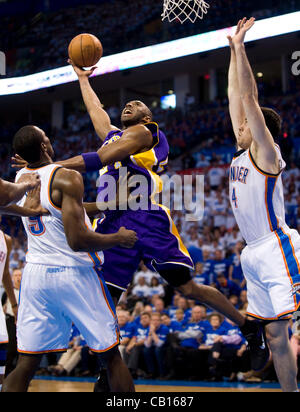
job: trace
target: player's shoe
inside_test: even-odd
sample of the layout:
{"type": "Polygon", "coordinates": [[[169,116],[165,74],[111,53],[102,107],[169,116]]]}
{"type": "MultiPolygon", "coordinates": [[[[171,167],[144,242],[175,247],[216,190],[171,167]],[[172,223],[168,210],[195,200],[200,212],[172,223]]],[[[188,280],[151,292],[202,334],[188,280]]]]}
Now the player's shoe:
{"type": "Polygon", "coordinates": [[[108,382],[107,372],[104,368],[103,370],[101,370],[100,374],[94,387],[94,392],[99,392],[106,393],[110,392],[110,390],[108,382]]]}
{"type": "Polygon", "coordinates": [[[250,352],[251,362],[251,366],[252,370],[257,371],[261,371],[266,365],[269,360],[270,356],[270,352],[266,341],[264,329],[263,325],[256,321],[251,321],[247,319],[244,326],[240,328],[244,336],[248,343],[248,349],[250,352]]]}

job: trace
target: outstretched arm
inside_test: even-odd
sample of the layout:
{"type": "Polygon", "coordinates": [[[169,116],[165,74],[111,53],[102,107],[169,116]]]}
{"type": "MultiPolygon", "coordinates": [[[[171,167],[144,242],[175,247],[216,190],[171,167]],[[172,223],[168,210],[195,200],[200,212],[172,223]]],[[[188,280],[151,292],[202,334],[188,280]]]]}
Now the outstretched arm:
{"type": "Polygon", "coordinates": [[[56,175],[53,184],[53,194],[59,194],[61,201],[62,218],[68,243],[72,250],[79,252],[95,252],[113,247],[119,245],[130,248],[133,247],[137,239],[136,233],[132,231],[121,228],[116,234],[104,235],[89,230],[85,223],[85,215],[82,200],[84,193],[84,188],[82,176],[78,173],[74,171],[69,171],[65,169],[60,169],[56,175]]]}
{"type": "Polygon", "coordinates": [[[17,203],[24,196],[26,192],[35,188],[40,182],[39,176],[36,174],[28,174],[23,176],[25,177],[17,183],[11,183],[0,179],[0,207],[5,207],[13,203],[17,203]]]}
{"type": "Polygon", "coordinates": [[[255,19],[251,18],[250,20],[244,22],[239,33],[233,38],[233,42],[236,54],[238,78],[241,97],[248,124],[250,128],[253,141],[251,148],[251,152],[257,159],[260,166],[266,171],[272,173],[278,173],[279,168],[277,154],[275,149],[274,140],[270,132],[267,127],[262,111],[259,105],[257,93],[257,87],[249,61],[245,49],[244,41],[247,31],[251,29],[255,23],[255,19]]]}
{"type": "Polygon", "coordinates": [[[41,204],[40,197],[41,184],[39,183],[36,188],[27,193],[26,199],[24,204],[22,207],[15,205],[8,206],[4,208],[0,208],[0,213],[6,215],[10,215],[22,217],[31,217],[48,215],[49,211],[43,208],[41,204]]]}
{"type": "Polygon", "coordinates": [[[98,171],[103,167],[125,159],[129,156],[144,151],[149,150],[153,144],[153,137],[149,129],[143,125],[140,124],[129,128],[124,131],[122,138],[110,144],[102,146],[98,151],[99,152],[92,154],[96,157],[95,166],[91,168],[87,168],[86,162],[82,155],[62,161],[57,162],[65,168],[75,170],[79,172],[94,171],[98,171]]]}
{"type": "Polygon", "coordinates": [[[84,102],[93,124],[96,132],[102,141],[104,141],[108,133],[113,130],[119,130],[114,126],[112,126],[110,118],[107,113],[102,107],[102,105],[99,99],[89,83],[89,77],[93,72],[97,68],[95,67],[90,70],[84,70],[74,65],[71,60],[67,61],[73,66],[74,70],[78,77],[81,91],[84,102]]]}
{"type": "MultiPolygon", "coordinates": [[[[88,171],[99,171],[102,167],[121,161],[131,155],[149,150],[150,150],[153,144],[153,138],[152,134],[148,128],[142,124],[138,124],[125,130],[121,138],[112,143],[103,146],[96,152],[91,154],[93,158],[92,165],[87,167],[87,164],[83,154],[66,160],[55,162],[67,169],[75,170],[81,173],[88,171]]],[[[12,158],[14,162],[13,167],[18,168],[26,167],[27,163],[18,155],[12,158]]]]}
{"type": "MultiPolygon", "coordinates": [[[[229,70],[228,77],[228,88],[229,106],[229,110],[233,128],[236,137],[238,140],[239,129],[244,122],[246,117],[243,105],[241,98],[240,89],[238,78],[237,63],[235,48],[234,46],[232,37],[228,36],[229,43],[231,51],[231,57],[229,70]]],[[[237,35],[240,31],[242,26],[247,19],[239,20],[237,27],[235,35],[237,35]]],[[[258,97],[258,95],[256,89],[256,93],[258,97]]]]}

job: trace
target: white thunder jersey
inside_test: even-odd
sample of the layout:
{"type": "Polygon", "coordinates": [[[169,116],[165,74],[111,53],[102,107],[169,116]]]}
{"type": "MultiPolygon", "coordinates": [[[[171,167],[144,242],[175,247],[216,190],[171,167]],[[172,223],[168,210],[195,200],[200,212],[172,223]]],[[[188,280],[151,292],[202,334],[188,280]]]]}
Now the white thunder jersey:
{"type": "MultiPolygon", "coordinates": [[[[4,233],[0,230],[0,283],[2,283],[5,266],[7,258],[7,246],[4,233]]],[[[7,343],[8,341],[7,331],[6,326],[5,317],[3,312],[2,305],[0,305],[0,344],[7,343]]]]}
{"type": "Polygon", "coordinates": [[[280,173],[276,175],[266,173],[259,169],[254,160],[249,149],[245,151],[239,151],[233,159],[230,170],[230,199],[232,207],[238,226],[245,241],[249,244],[261,239],[285,225],[284,195],[281,174],[286,165],[281,155],[280,148],[276,145],[276,150],[278,154],[280,167],[280,173]]]}
{"type": "MultiPolygon", "coordinates": [[[[103,252],[96,253],[74,252],[68,244],[63,226],[61,209],[55,205],[51,197],[52,188],[52,184],[56,173],[61,167],[55,164],[51,164],[35,169],[24,168],[17,173],[16,181],[18,181],[23,174],[37,172],[41,179],[41,205],[51,213],[47,216],[30,217],[22,219],[28,238],[28,251],[26,257],[27,263],[51,266],[77,267],[84,266],[99,266],[104,262],[103,252]]],[[[85,213],[86,224],[92,231],[92,227],[88,217],[85,213]]],[[[24,205],[25,197],[20,201],[19,205],[24,205]]]]}
{"type": "Polygon", "coordinates": [[[269,320],[288,319],[300,306],[300,237],[297,231],[289,228],[285,222],[284,196],[281,172],[286,167],[278,146],[275,146],[280,164],[280,171],[278,175],[266,173],[257,166],[249,150],[238,152],[232,162],[230,172],[230,198],[233,211],[240,230],[247,244],[241,255],[241,262],[243,273],[247,281],[247,291],[248,303],[247,314],[255,318],[269,320]]]}

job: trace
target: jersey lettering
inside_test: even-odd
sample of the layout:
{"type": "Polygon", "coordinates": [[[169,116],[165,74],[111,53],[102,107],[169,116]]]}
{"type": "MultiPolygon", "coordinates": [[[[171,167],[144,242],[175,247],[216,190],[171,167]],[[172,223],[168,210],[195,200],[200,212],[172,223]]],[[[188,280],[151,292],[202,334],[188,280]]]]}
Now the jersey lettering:
{"type": "Polygon", "coordinates": [[[247,177],[249,173],[249,169],[244,167],[236,166],[231,166],[230,173],[230,177],[231,181],[237,181],[242,183],[245,184],[247,183],[247,177]]]}

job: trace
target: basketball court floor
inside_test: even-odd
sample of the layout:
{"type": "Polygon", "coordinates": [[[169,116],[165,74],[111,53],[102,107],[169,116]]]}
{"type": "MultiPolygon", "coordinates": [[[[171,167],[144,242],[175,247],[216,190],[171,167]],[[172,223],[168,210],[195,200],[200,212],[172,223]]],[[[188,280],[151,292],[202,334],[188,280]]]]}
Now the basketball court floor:
{"type": "MultiPolygon", "coordinates": [[[[197,392],[281,392],[279,384],[275,383],[247,384],[249,383],[212,382],[168,381],[164,382],[153,380],[140,380],[135,381],[136,387],[136,392],[151,392],[160,393],[167,392],[171,393],[182,392],[188,393],[197,392]]],[[[28,392],[93,392],[93,388],[95,379],[69,378],[36,377],[32,382],[28,392]]]]}

